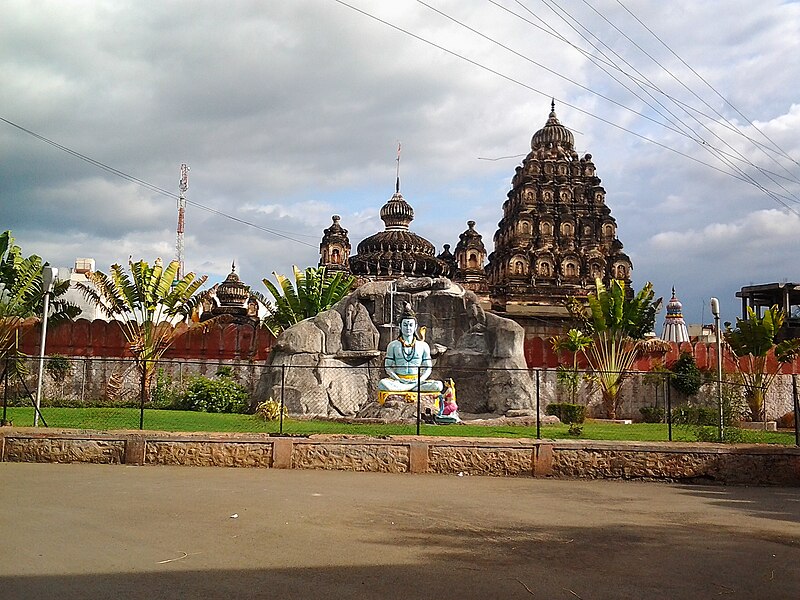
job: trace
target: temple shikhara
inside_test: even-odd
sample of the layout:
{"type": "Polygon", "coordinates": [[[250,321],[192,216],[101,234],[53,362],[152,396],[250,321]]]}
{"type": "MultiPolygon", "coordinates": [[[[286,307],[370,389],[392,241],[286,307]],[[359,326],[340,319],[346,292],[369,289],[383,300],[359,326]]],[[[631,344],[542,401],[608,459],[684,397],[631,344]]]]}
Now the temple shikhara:
{"type": "Polygon", "coordinates": [[[476,293],[488,309],[519,322],[531,333],[550,335],[562,332],[571,322],[564,302],[571,297],[584,298],[595,286],[595,280],[621,279],[630,287],[632,264],[617,236],[617,224],[605,202],[605,193],[590,153],[580,157],[575,150],[573,133],[559,122],[553,102],[546,124],[533,135],[530,152],[516,169],[493,241],[495,250],[487,257],[482,237],[475,229],[475,221],[469,221],[452,253],[448,243],[438,256],[433,244],[410,230],[409,226],[414,217],[413,209],[400,193],[399,177],[395,193],[381,209],[380,215],[386,229],[368,237],[358,244],[356,254],[349,257],[350,243],[337,215],[325,231],[320,248],[320,266],[348,271],[363,281],[395,279],[400,277],[445,276],[476,293]]]}

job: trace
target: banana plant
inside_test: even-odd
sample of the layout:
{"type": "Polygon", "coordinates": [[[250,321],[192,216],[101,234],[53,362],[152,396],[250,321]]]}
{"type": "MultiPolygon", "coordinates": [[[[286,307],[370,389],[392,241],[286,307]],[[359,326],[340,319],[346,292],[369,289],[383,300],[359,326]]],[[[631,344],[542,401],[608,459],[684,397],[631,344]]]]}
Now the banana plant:
{"type": "Polygon", "coordinates": [[[736,327],[727,326],[724,335],[725,340],[736,356],[744,361],[737,361],[737,367],[743,383],[745,394],[753,421],[759,421],[764,419],[764,400],[779,370],[770,371],[768,367],[769,354],[773,354],[779,363],[791,362],[800,352],[800,339],[793,339],[777,342],[777,338],[786,318],[786,313],[773,304],[761,317],[749,306],[747,319],[737,318],[736,327]]]}
{"type": "Polygon", "coordinates": [[[567,307],[573,317],[581,321],[582,327],[592,338],[592,343],[582,350],[594,374],[595,380],[601,391],[603,405],[607,418],[614,419],[622,402],[621,389],[635,361],[644,351],[643,341],[646,334],[652,331],[661,302],[652,300],[654,296],[653,285],[648,282],[635,296],[627,293],[624,281],[613,279],[608,288],[597,278],[595,292],[588,295],[586,304],[574,298],[569,301],[567,307]]]}
{"type": "MultiPolygon", "coordinates": [[[[22,356],[19,350],[20,340],[27,330],[21,327],[25,318],[32,317],[41,317],[44,307],[43,269],[46,265],[38,254],[24,257],[21,249],[15,242],[9,230],[0,233],[0,360],[12,370],[22,371],[22,356]]],[[[49,321],[52,325],[74,318],[81,312],[80,308],[62,298],[69,288],[69,281],[57,281],[51,294],[49,321]]]]}
{"type": "Polygon", "coordinates": [[[143,401],[149,399],[149,389],[159,361],[175,339],[175,325],[189,320],[202,296],[197,293],[206,280],[206,276],[198,277],[191,272],[178,280],[179,262],[171,261],[165,269],[160,258],[151,267],[144,259],[137,262],[129,261],[129,274],[118,264],[112,265],[109,274],[98,271],[88,273],[87,277],[91,285],[82,283],[77,284],[88,301],[94,303],[106,317],[119,323],[128,344],[141,378],[143,401]]]}
{"type": "Polygon", "coordinates": [[[278,286],[265,277],[262,281],[273,298],[272,302],[261,297],[269,312],[262,322],[276,337],[283,331],[305,319],[316,315],[330,308],[351,291],[355,282],[355,277],[342,272],[328,273],[325,267],[315,268],[310,266],[303,271],[293,265],[294,283],[284,275],[273,272],[278,286]]]}

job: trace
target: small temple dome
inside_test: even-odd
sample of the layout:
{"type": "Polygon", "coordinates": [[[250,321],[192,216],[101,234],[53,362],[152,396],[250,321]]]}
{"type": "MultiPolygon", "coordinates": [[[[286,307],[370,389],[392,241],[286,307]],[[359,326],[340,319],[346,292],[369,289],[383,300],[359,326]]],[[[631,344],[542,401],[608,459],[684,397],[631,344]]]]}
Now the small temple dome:
{"type": "Polygon", "coordinates": [[[574,147],[574,137],[571,131],[561,124],[556,116],[554,100],[551,104],[551,111],[545,126],[536,132],[533,136],[531,142],[531,149],[534,150],[546,148],[551,144],[555,147],[560,146],[566,151],[571,151],[574,147]]]}
{"type": "Polygon", "coordinates": [[[242,283],[236,271],[235,263],[233,263],[231,272],[223,282],[217,288],[216,295],[222,307],[231,308],[236,307],[236,308],[245,306],[250,296],[249,290],[249,286],[242,283]]]}
{"type": "Polygon", "coordinates": [[[690,341],[688,331],[682,313],[682,303],[677,299],[674,286],[672,289],[672,296],[666,307],[666,316],[664,326],[661,338],[666,341],[681,343],[690,341]]]}

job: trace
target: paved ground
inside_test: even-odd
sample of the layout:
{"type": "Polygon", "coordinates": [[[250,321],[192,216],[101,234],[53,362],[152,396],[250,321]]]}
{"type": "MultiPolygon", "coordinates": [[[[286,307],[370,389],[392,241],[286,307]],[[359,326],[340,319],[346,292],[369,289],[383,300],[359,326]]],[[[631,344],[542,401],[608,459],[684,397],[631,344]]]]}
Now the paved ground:
{"type": "Polygon", "coordinates": [[[604,481],[569,481],[305,471],[0,463],[0,599],[24,599],[297,598],[566,599],[797,599],[800,595],[800,489],[711,487],[604,481]]]}

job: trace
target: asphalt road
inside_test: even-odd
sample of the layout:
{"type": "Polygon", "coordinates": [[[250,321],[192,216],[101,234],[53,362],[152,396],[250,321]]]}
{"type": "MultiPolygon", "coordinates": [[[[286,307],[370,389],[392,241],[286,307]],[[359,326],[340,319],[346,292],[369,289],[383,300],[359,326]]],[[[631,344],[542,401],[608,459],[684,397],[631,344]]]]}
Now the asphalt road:
{"type": "Polygon", "coordinates": [[[708,487],[609,481],[570,481],[281,470],[0,463],[0,599],[256,598],[518,599],[800,599],[800,490],[783,488],[708,487]]]}

